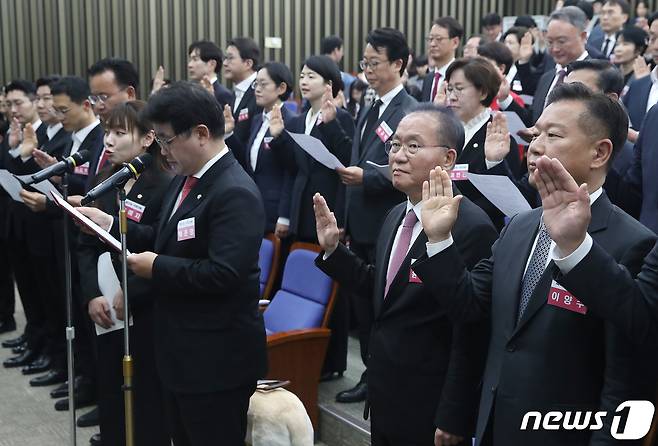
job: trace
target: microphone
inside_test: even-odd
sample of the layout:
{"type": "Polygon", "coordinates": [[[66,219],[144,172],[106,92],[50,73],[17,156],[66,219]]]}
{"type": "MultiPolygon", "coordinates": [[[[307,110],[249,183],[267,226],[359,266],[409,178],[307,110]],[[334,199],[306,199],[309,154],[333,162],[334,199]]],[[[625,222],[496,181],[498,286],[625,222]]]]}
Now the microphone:
{"type": "Polygon", "coordinates": [[[122,168],[107,179],[90,190],[81,200],[81,205],[83,206],[93,201],[107,192],[117,187],[124,185],[131,178],[137,179],[140,174],[149,167],[152,161],[152,155],[148,153],[144,153],[128,163],[124,163],[122,168]]]}
{"type": "Polygon", "coordinates": [[[90,154],[88,150],[82,150],[36,173],[31,176],[31,179],[30,179],[24,183],[28,185],[41,182],[53,176],[61,175],[66,172],[72,172],[77,167],[85,163],[89,160],[90,154]]]}

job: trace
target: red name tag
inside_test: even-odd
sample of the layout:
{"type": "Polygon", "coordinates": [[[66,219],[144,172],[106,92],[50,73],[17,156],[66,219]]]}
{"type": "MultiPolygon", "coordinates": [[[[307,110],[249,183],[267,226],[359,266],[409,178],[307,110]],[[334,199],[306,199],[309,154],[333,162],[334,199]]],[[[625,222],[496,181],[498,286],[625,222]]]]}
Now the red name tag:
{"type": "Polygon", "coordinates": [[[376,132],[377,136],[379,137],[382,142],[386,142],[394,132],[392,130],[384,120],[378,127],[377,127],[376,132]]]}
{"type": "Polygon", "coordinates": [[[74,174],[88,176],[89,172],[89,164],[88,162],[84,164],[75,168],[74,170],[74,174]]]}
{"type": "MultiPolygon", "coordinates": [[[[410,268],[409,273],[409,283],[417,283],[421,284],[423,283],[422,281],[416,274],[413,270],[414,269],[410,268]]],[[[411,263],[413,266],[413,263],[418,259],[411,259],[411,263]]]]}
{"type": "Polygon", "coordinates": [[[187,219],[179,221],[177,227],[177,241],[182,241],[196,238],[195,237],[195,219],[196,218],[192,217],[187,219]]]}
{"type": "Polygon", "coordinates": [[[468,168],[469,164],[456,164],[449,174],[452,181],[462,181],[467,179],[468,168]]]}
{"type": "Polygon", "coordinates": [[[561,286],[555,281],[553,281],[547,299],[547,304],[582,314],[587,314],[587,307],[574,297],[571,293],[561,286]]]}
{"type": "Polygon", "coordinates": [[[142,205],[131,200],[126,200],[125,206],[126,210],[126,214],[127,218],[138,223],[140,222],[146,207],[142,205]]]}
{"type": "Polygon", "coordinates": [[[247,108],[240,110],[238,117],[238,121],[241,122],[249,119],[249,112],[248,108],[247,108]]]}
{"type": "Polygon", "coordinates": [[[270,143],[273,138],[274,137],[265,137],[263,140],[263,145],[264,149],[268,150],[272,147],[270,147],[270,143]]]}

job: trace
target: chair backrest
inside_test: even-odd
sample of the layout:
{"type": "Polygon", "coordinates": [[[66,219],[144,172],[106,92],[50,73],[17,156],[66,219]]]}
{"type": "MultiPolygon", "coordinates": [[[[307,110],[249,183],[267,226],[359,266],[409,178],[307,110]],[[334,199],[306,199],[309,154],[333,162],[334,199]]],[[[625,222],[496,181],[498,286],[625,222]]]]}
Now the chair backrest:
{"type": "Polygon", "coordinates": [[[268,299],[270,295],[279,270],[280,258],[280,240],[273,234],[269,233],[265,237],[262,242],[259,252],[259,257],[258,261],[260,269],[260,276],[259,280],[260,284],[260,292],[261,298],[268,299]]]}
{"type": "Polygon", "coordinates": [[[321,250],[320,246],[304,243],[293,243],[284,267],[283,277],[281,287],[276,293],[263,315],[266,328],[268,334],[299,329],[326,327],[334,302],[338,286],[331,278],[315,266],[315,259],[321,250]]]}

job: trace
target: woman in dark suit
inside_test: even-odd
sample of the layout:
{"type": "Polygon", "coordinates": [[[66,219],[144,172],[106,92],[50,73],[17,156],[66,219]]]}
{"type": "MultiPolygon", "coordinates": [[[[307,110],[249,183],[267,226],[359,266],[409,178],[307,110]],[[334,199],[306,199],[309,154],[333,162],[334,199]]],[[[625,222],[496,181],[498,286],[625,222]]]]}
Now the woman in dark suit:
{"type": "Polygon", "coordinates": [[[280,238],[288,236],[291,180],[283,161],[274,154],[271,148],[272,136],[269,129],[273,109],[280,111],[285,127],[297,116],[282,105],[289,97],[294,87],[292,73],[286,65],[278,62],[269,62],[259,70],[253,86],[257,105],[264,111],[252,119],[249,139],[245,144],[232,133],[235,123],[229,107],[225,106],[224,116],[225,120],[226,143],[235,157],[249,175],[253,178],[261,193],[266,211],[266,233],[273,232],[280,238]]]}
{"type": "MultiPolygon", "coordinates": [[[[467,59],[459,59],[452,63],[446,73],[446,93],[447,105],[453,110],[463,123],[465,134],[465,140],[463,148],[457,159],[456,164],[467,165],[468,172],[479,174],[504,174],[508,172],[504,167],[508,168],[513,178],[517,178],[520,173],[520,157],[516,142],[510,137],[510,152],[500,164],[487,163],[484,150],[487,126],[492,121],[490,106],[498,93],[501,81],[499,73],[490,62],[481,57],[467,59]]],[[[478,205],[486,212],[498,228],[502,228],[504,221],[504,215],[490,202],[468,181],[459,181],[457,186],[465,196],[478,205]]]]}
{"type": "MultiPolygon", "coordinates": [[[[284,123],[276,114],[270,122],[270,132],[274,138],[270,144],[274,152],[286,165],[293,181],[290,199],[290,230],[296,240],[317,243],[312,196],[318,192],[325,197],[331,209],[335,209],[339,225],[343,220],[344,196],[345,192],[339,177],[335,170],[328,168],[314,159],[293,141],[284,130],[284,123]]],[[[306,112],[292,119],[285,126],[287,130],[293,133],[304,133],[318,139],[345,165],[349,165],[351,148],[350,144],[336,144],[336,139],[328,134],[328,130],[322,119],[323,109],[328,106],[335,111],[336,117],[345,133],[351,137],[354,132],[354,121],[348,112],[333,105],[332,101],[342,89],[342,82],[339,69],[328,56],[312,56],[305,61],[300,74],[299,85],[302,96],[311,105],[306,112]]]]}
{"type": "MultiPolygon", "coordinates": [[[[105,148],[109,162],[97,177],[96,182],[100,183],[121,168],[122,164],[148,151],[155,158],[151,166],[135,180],[129,180],[124,187],[127,193],[126,212],[128,218],[139,223],[150,224],[155,221],[161,206],[163,195],[171,179],[170,174],[165,171],[150,123],[141,118],[139,114],[146,104],[141,101],[132,101],[119,105],[111,112],[105,125],[105,148]]],[[[136,444],[169,445],[170,440],[164,425],[164,417],[159,379],[156,373],[153,346],[153,327],[152,302],[136,288],[131,288],[129,283],[130,308],[133,319],[131,330],[131,352],[134,357],[134,415],[136,444]]],[[[96,336],[99,386],[99,410],[102,444],[125,445],[122,358],[124,353],[122,329],[96,336]]],[[[108,328],[112,326],[109,299],[119,318],[123,317],[123,295],[113,296],[102,296],[99,288],[97,267],[98,257],[109,249],[93,236],[81,234],[78,254],[82,294],[87,303],[88,312],[93,322],[101,327],[108,328]]],[[[118,214],[118,203],[116,195],[112,193],[99,198],[93,205],[112,215],[118,214]]],[[[113,252],[113,263],[118,271],[119,261],[117,254],[113,252]]]]}

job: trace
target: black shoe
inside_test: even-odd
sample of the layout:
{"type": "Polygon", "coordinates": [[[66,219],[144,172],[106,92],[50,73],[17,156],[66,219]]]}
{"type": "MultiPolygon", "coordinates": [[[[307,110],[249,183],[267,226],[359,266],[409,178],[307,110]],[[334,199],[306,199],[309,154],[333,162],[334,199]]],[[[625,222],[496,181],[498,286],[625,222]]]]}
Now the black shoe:
{"type": "Polygon", "coordinates": [[[97,407],[78,417],[76,424],[79,428],[95,426],[99,425],[99,413],[97,407]]]}
{"type": "Polygon", "coordinates": [[[89,442],[91,446],[101,446],[102,444],[101,437],[100,433],[96,433],[98,434],[95,434],[91,437],[89,442]]]}
{"type": "Polygon", "coordinates": [[[16,324],[14,319],[13,317],[9,319],[4,321],[0,321],[0,333],[5,333],[10,332],[16,330],[16,324]]]}
{"type": "Polygon", "coordinates": [[[23,353],[17,356],[8,359],[3,362],[4,367],[8,368],[24,366],[28,364],[38,356],[38,352],[30,349],[26,349],[23,353]]]}
{"type": "Polygon", "coordinates": [[[67,373],[66,371],[51,369],[46,374],[33,378],[29,382],[30,386],[37,387],[48,386],[65,382],[67,378],[67,373]]]}
{"type": "Polygon", "coordinates": [[[0,345],[4,348],[12,348],[22,344],[26,342],[26,339],[24,334],[16,338],[11,339],[3,341],[0,345]]]}
{"type": "MultiPolygon", "coordinates": [[[[90,381],[82,377],[76,377],[74,385],[74,396],[76,409],[89,406],[95,403],[96,401],[94,389],[90,381]]],[[[67,393],[67,398],[56,401],[55,406],[55,410],[60,411],[64,411],[69,410],[68,390],[67,393]]]]}
{"type": "Polygon", "coordinates": [[[45,372],[50,369],[51,363],[51,358],[46,355],[40,355],[35,359],[31,362],[22,368],[22,374],[27,375],[41,373],[45,372]]]}
{"type": "Polygon", "coordinates": [[[24,353],[27,348],[27,343],[24,343],[12,348],[11,349],[12,353],[18,355],[24,353]]]}
{"type": "Polygon", "coordinates": [[[324,372],[320,377],[320,382],[334,381],[343,377],[343,372],[334,371],[332,372],[324,372]]]}
{"type": "Polygon", "coordinates": [[[336,401],[342,403],[348,403],[365,401],[367,397],[368,389],[367,383],[359,382],[356,386],[350,389],[340,392],[336,395],[336,401]]]}
{"type": "Polygon", "coordinates": [[[64,383],[51,391],[50,394],[51,398],[56,399],[68,397],[68,382],[65,376],[65,380],[64,383]]]}

